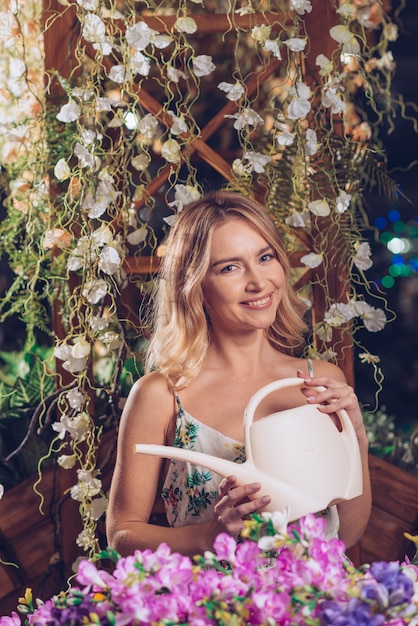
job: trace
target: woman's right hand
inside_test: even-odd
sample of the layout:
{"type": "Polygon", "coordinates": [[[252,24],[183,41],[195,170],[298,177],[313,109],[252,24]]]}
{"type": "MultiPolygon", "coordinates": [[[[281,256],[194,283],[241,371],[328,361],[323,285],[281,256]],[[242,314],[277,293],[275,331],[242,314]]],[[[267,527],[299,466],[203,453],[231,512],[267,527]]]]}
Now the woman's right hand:
{"type": "Polygon", "coordinates": [[[215,536],[222,532],[226,532],[232,536],[237,537],[244,528],[244,521],[249,515],[262,509],[271,501],[270,497],[266,495],[254,497],[254,494],[261,490],[261,483],[252,483],[241,486],[237,485],[237,478],[232,475],[221,481],[219,488],[219,493],[217,501],[214,507],[214,516],[212,521],[213,529],[215,536]]]}

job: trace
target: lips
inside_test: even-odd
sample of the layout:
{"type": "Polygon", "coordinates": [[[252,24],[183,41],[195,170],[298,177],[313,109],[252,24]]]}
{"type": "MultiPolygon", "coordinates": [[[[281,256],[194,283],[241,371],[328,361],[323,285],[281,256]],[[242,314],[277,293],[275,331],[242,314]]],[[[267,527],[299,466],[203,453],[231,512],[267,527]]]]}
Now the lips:
{"type": "Polygon", "coordinates": [[[271,293],[267,296],[265,296],[261,298],[248,300],[242,302],[243,305],[256,308],[261,308],[266,306],[270,304],[272,297],[271,293]]]}

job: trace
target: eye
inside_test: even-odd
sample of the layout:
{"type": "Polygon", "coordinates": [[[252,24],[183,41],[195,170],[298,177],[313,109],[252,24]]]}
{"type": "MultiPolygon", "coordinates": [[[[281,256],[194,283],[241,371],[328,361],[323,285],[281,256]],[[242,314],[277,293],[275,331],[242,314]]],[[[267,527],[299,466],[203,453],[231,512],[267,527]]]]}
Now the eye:
{"type": "Polygon", "coordinates": [[[270,252],[262,255],[260,259],[261,262],[266,262],[276,258],[275,254],[271,252],[270,252]]]}
{"type": "Polygon", "coordinates": [[[221,273],[225,273],[223,274],[229,273],[235,269],[236,267],[235,265],[231,264],[229,265],[228,265],[223,268],[222,267],[221,273]]]}

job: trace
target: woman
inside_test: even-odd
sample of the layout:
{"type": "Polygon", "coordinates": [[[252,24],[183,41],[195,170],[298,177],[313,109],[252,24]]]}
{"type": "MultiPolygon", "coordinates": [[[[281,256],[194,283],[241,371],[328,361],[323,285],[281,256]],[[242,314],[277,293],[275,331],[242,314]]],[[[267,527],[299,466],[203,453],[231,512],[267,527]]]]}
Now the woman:
{"type": "Polygon", "coordinates": [[[179,216],[169,235],[160,277],[153,334],[149,347],[146,374],[135,383],[130,393],[121,419],[116,466],[111,486],[107,525],[109,543],[121,554],[130,554],[136,549],[156,549],[161,542],[169,544],[171,549],[191,556],[212,548],[215,537],[222,531],[237,536],[243,527],[246,516],[262,509],[270,501],[269,494],[262,493],[258,482],[239,486],[234,476],[223,479],[205,469],[144,454],[133,455],[133,444],[144,443],[184,446],[240,462],[245,460],[243,425],[244,410],[250,398],[258,389],[275,380],[300,376],[304,381],[302,388],[294,387],[267,397],[256,417],[309,402],[319,402],[324,413],[331,414],[341,409],[347,410],[356,432],[362,456],[364,489],[363,495],[332,508],[327,520],[330,534],[338,533],[348,548],[360,538],[369,518],[371,502],[368,469],[368,442],[357,398],[338,367],[322,360],[309,362],[294,355],[306,329],[301,317],[303,306],[290,288],[288,259],[276,228],[271,220],[257,203],[238,194],[219,191],[188,205],[179,216]],[[170,527],[149,523],[153,512],[158,509],[162,498],[170,527]],[[317,394],[314,387],[325,386],[325,391],[317,394]]]}

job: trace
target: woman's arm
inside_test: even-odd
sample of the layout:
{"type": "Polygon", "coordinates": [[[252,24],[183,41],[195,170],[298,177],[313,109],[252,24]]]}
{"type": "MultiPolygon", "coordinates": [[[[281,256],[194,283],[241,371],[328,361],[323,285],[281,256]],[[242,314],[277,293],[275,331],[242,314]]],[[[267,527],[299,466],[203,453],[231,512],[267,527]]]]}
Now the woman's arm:
{"type": "Polygon", "coordinates": [[[329,414],[345,408],[353,424],[359,444],[362,465],[363,481],[363,494],[350,500],[341,502],[337,505],[340,521],[340,527],[339,536],[347,548],[355,544],[362,536],[366,528],[371,513],[371,490],[368,459],[368,440],[358,399],[353,389],[347,383],[343,372],[333,364],[317,361],[315,365],[315,376],[309,379],[303,372],[297,373],[304,378],[304,387],[302,391],[308,402],[321,403],[320,411],[329,414]],[[325,386],[325,391],[318,393],[310,387],[325,386]]]}
{"type": "Polygon", "coordinates": [[[164,460],[159,457],[134,453],[134,444],[139,443],[167,444],[173,437],[176,414],[175,400],[163,377],[155,372],[138,380],[132,388],[122,415],[118,437],[117,457],[111,485],[107,518],[107,536],[109,544],[122,555],[132,554],[136,549],[155,549],[163,542],[168,544],[172,550],[191,556],[212,549],[214,540],[221,531],[236,535],[243,527],[243,518],[250,513],[259,509],[266,504],[259,498],[247,502],[247,496],[260,489],[260,485],[248,485],[238,488],[233,478],[222,481],[216,512],[211,521],[197,525],[171,528],[149,524],[149,520],[155,501],[159,496],[158,489],[164,460]]]}

